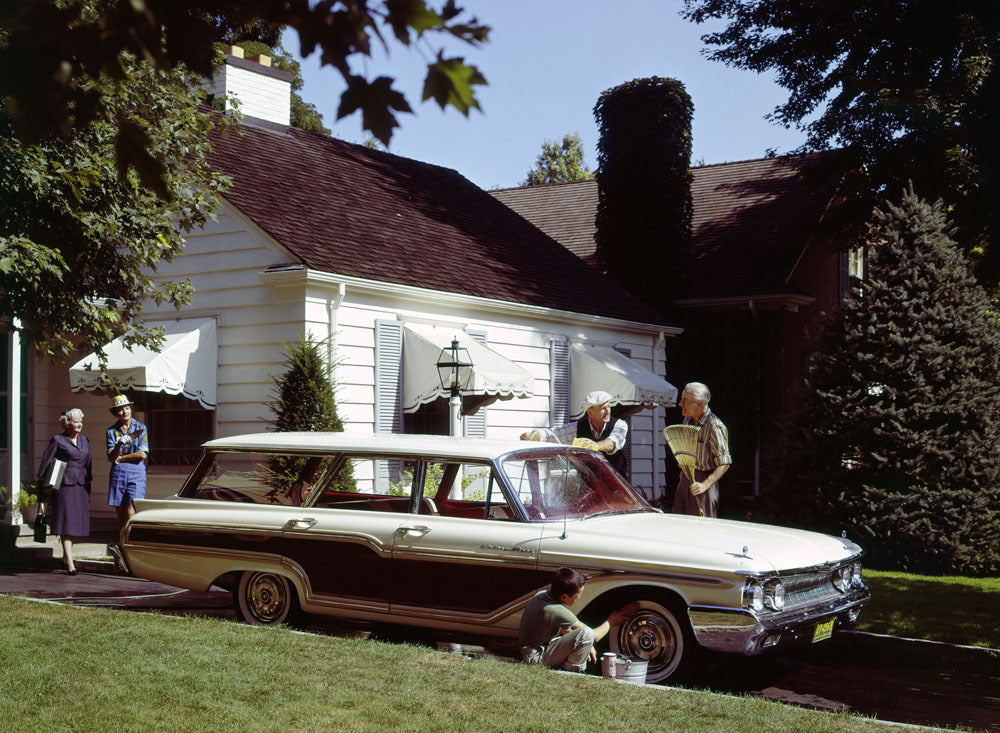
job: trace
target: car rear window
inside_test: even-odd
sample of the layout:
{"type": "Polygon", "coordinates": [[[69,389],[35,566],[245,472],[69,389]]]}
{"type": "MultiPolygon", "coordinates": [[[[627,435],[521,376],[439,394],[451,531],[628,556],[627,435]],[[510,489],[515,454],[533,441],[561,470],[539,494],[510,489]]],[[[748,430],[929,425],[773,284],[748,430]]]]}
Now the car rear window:
{"type": "Polygon", "coordinates": [[[189,481],[181,493],[183,497],[209,500],[297,506],[305,501],[312,487],[327,480],[327,476],[334,464],[330,456],[307,456],[291,454],[229,453],[220,452],[207,454],[197,468],[194,475],[195,480],[189,481]]]}

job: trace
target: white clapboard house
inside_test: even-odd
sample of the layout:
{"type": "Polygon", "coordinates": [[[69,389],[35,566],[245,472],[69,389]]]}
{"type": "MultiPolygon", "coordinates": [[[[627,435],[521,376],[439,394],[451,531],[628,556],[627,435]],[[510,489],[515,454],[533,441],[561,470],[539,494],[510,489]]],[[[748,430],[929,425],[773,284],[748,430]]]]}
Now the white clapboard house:
{"type": "MultiPolygon", "coordinates": [[[[526,220],[454,171],[289,127],[289,74],[237,54],[227,57],[216,78],[216,87],[240,98],[246,117],[240,133],[216,139],[212,161],[234,181],[214,222],[187,237],[185,252],[158,270],[159,278],[190,278],[197,292],[181,312],[149,306],[145,321],[165,326],[168,341],[160,354],[129,352],[110,344],[111,370],[137,404],[137,417],[151,428],[150,495],[176,492],[205,439],[271,429],[272,375],[284,371],[284,347],[306,331],[321,342],[337,387],[338,408],[347,431],[449,433],[448,390],[442,388],[435,364],[454,338],[467,350],[473,373],[462,396],[465,435],[510,438],[531,427],[562,423],[580,415],[583,394],[598,388],[614,394],[619,412],[631,413],[630,470],[632,481],[652,497],[663,493],[670,456],[660,433],[668,418],[677,421],[676,390],[667,381],[667,344],[679,331],[526,220]]],[[[83,354],[65,364],[53,365],[28,358],[14,336],[7,335],[4,405],[8,406],[4,485],[20,473],[32,475],[61,410],[77,405],[86,412],[85,432],[96,449],[93,517],[108,517],[103,432],[111,422],[108,395],[94,392],[93,357],[83,354]]]]}

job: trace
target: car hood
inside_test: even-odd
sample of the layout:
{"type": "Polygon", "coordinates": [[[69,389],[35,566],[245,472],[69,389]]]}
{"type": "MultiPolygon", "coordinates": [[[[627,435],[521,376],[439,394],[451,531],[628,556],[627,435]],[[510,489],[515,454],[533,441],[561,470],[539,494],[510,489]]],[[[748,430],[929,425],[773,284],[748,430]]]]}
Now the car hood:
{"type": "MultiPolygon", "coordinates": [[[[850,540],[808,531],[741,521],[710,519],[671,514],[640,513],[636,514],[600,516],[567,523],[565,540],[558,532],[552,541],[542,541],[542,552],[641,562],[717,569],[721,571],[778,572],[825,565],[842,561],[861,552],[861,548],[850,540]]],[[[548,530],[543,537],[552,538],[548,530]]]]}

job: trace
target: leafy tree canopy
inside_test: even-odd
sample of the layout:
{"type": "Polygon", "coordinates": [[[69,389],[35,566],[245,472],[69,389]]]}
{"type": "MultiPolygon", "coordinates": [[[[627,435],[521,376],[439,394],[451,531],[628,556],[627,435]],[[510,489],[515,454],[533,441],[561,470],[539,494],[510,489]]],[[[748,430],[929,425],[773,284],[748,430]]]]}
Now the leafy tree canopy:
{"type": "Polygon", "coordinates": [[[523,185],[529,186],[550,183],[557,183],[591,179],[593,175],[585,163],[585,154],[579,133],[566,133],[563,137],[561,143],[553,140],[545,140],[542,145],[542,150],[536,160],[534,169],[529,171],[523,185]]]}
{"type": "MultiPolygon", "coordinates": [[[[415,45],[436,32],[474,45],[487,41],[489,27],[463,16],[464,11],[451,0],[434,9],[421,0],[330,0],[318,3],[299,0],[59,0],[0,0],[0,95],[18,138],[29,144],[84,128],[101,119],[100,88],[78,81],[101,79],[104,83],[121,84],[127,79],[125,57],[139,58],[161,72],[184,67],[206,78],[211,74],[214,57],[213,42],[226,35],[245,30],[265,41],[276,41],[275,30],[286,25],[298,31],[303,57],[320,50],[322,63],[336,67],[346,83],[337,119],[361,110],[364,128],[386,145],[398,124],[395,113],[412,111],[406,97],[392,86],[394,79],[384,76],[369,80],[355,71],[355,65],[372,54],[373,46],[415,45]]],[[[442,108],[453,106],[465,115],[478,106],[473,87],[487,82],[477,68],[431,47],[422,100],[434,99],[442,108]]],[[[156,156],[145,130],[120,123],[116,133],[119,169],[135,168],[143,182],[165,196],[169,191],[163,170],[163,159],[156,156]]]]}
{"type": "Polygon", "coordinates": [[[910,190],[898,206],[889,204],[877,214],[870,267],[861,290],[845,302],[844,313],[827,326],[810,366],[807,389],[785,434],[778,478],[765,492],[765,504],[773,518],[834,533],[844,529],[859,542],[879,566],[926,573],[994,574],[1000,571],[1000,456],[994,448],[1000,438],[1000,332],[996,313],[954,241],[942,201],[929,205],[910,190]]]}
{"type": "Polygon", "coordinates": [[[925,196],[944,199],[958,228],[957,237],[966,252],[979,256],[979,276],[991,286],[1000,281],[1000,251],[996,202],[1000,196],[1000,104],[1000,19],[995,0],[969,0],[954,3],[848,0],[818,4],[811,0],[685,0],[685,17],[698,23],[722,19],[728,25],[704,36],[709,58],[736,67],[760,72],[776,71],[778,82],[789,91],[789,98],[770,115],[778,124],[797,127],[808,134],[805,150],[839,146],[850,153],[848,162],[867,171],[869,187],[880,195],[901,190],[910,179],[925,196]]]}
{"type": "Polygon", "coordinates": [[[183,247],[183,233],[203,224],[213,212],[226,180],[208,167],[209,132],[213,124],[228,125],[227,119],[214,119],[198,106],[198,77],[182,68],[161,71],[126,54],[120,56],[116,79],[75,77],[70,83],[91,99],[93,117],[88,125],[70,130],[68,138],[51,138],[26,146],[15,137],[13,119],[0,113],[0,313],[26,337],[40,355],[59,362],[69,356],[77,344],[94,352],[122,334],[128,343],[156,347],[161,341],[160,331],[133,327],[145,299],[177,306],[190,300],[190,283],[154,280],[151,274],[159,262],[171,260],[183,247]],[[142,152],[161,162],[162,196],[142,184],[137,175],[122,170],[122,160],[141,137],[149,147],[142,152]]]}

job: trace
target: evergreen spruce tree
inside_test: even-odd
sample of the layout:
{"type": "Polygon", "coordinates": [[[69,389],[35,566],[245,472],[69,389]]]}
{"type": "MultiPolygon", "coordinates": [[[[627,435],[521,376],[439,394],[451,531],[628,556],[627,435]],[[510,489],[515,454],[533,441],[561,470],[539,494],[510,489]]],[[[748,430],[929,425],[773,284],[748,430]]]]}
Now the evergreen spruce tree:
{"type": "MultiPolygon", "coordinates": [[[[275,414],[275,430],[279,432],[304,431],[343,431],[343,424],[338,414],[333,384],[327,376],[325,363],[317,345],[310,335],[304,335],[291,345],[285,344],[288,370],[280,376],[271,375],[276,393],[276,401],[269,403],[269,407],[275,414]]],[[[305,458],[277,458],[272,459],[271,470],[278,488],[287,488],[299,477],[307,462],[305,458]]],[[[329,488],[340,491],[356,491],[355,481],[349,470],[342,472],[329,488]]]]}
{"type": "Polygon", "coordinates": [[[927,573],[995,574],[1000,572],[1000,404],[1000,335],[997,315],[951,236],[953,230],[940,201],[930,206],[910,189],[899,204],[876,212],[869,272],[861,288],[846,301],[842,313],[828,324],[811,364],[804,396],[784,438],[780,475],[765,494],[764,511],[773,518],[838,534],[842,528],[865,548],[875,566],[927,573]]]}

